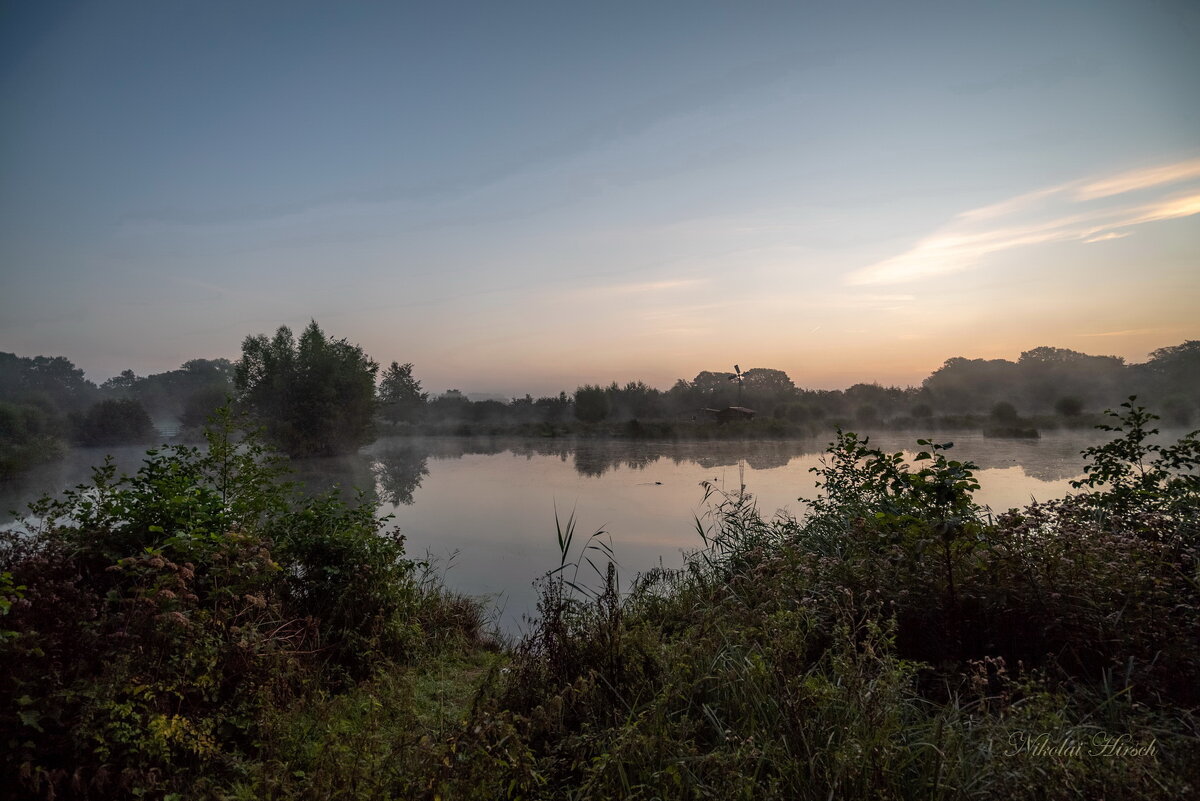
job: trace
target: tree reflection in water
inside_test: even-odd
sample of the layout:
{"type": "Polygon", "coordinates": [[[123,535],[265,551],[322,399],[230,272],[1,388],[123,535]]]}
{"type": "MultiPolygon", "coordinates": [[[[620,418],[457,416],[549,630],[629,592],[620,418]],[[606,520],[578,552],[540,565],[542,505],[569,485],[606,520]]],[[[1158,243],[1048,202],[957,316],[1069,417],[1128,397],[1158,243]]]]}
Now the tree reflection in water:
{"type": "Polygon", "coordinates": [[[578,475],[596,479],[616,469],[643,470],[664,459],[676,464],[693,463],[709,468],[736,465],[743,459],[751,468],[763,470],[786,466],[796,456],[820,451],[823,447],[814,441],[696,442],[632,442],[615,440],[540,440],[491,438],[487,439],[394,439],[378,441],[364,451],[364,456],[371,461],[384,498],[398,504],[411,505],[413,493],[428,473],[428,460],[451,460],[473,455],[491,455],[509,453],[529,459],[539,456],[552,456],[571,464],[578,475]]]}
{"type": "MultiPolygon", "coordinates": [[[[352,503],[361,489],[369,502],[380,501],[398,505],[413,505],[415,493],[430,472],[429,461],[456,460],[465,456],[510,453],[531,460],[537,457],[553,457],[572,466],[578,475],[592,480],[619,469],[645,470],[664,460],[676,465],[697,464],[707,469],[736,466],[743,458],[747,467],[760,471],[783,468],[799,456],[819,457],[832,435],[800,441],[645,441],[479,438],[383,438],[354,454],[337,457],[290,460],[293,477],[309,495],[336,490],[342,499],[352,503]]],[[[983,437],[979,432],[871,432],[871,445],[890,452],[906,451],[911,459],[917,435],[929,437],[938,442],[955,442],[952,458],[973,460],[981,469],[1002,471],[987,478],[984,488],[1004,482],[1023,487],[1027,481],[1053,482],[1078,477],[1082,471],[1082,448],[1108,441],[1107,433],[1088,430],[1048,431],[1038,440],[1008,440],[983,437]]],[[[106,453],[113,452],[120,471],[136,472],[145,454],[142,445],[112,449],[72,449],[62,461],[38,467],[16,481],[0,483],[0,526],[15,516],[7,510],[19,510],[36,497],[88,480],[92,466],[102,463],[106,453]]],[[[1165,429],[1161,437],[1173,442],[1186,432],[1165,429]]],[[[797,486],[812,486],[808,475],[797,477],[797,486]]],[[[1056,488],[1054,498],[1064,493],[1056,488]]]]}
{"type": "MultiPolygon", "coordinates": [[[[317,492],[336,486],[347,501],[359,487],[371,498],[395,505],[413,505],[416,491],[430,472],[429,461],[454,460],[469,456],[508,453],[528,459],[551,456],[571,465],[578,476],[597,479],[615,470],[644,471],[662,460],[678,465],[696,464],[710,470],[740,464],[760,472],[785,467],[796,457],[820,455],[826,444],[823,438],[798,441],[714,441],[664,442],[650,441],[479,438],[475,439],[443,438],[413,439],[396,437],[379,440],[354,456],[293,461],[299,481],[317,492]]],[[[955,441],[954,458],[970,458],[985,469],[1021,468],[1024,475],[1044,482],[1076,477],[1081,469],[1079,450],[1097,436],[1092,432],[1051,433],[1039,440],[1003,440],[983,438],[979,433],[941,432],[930,435],[938,442],[955,441]]],[[[888,452],[905,451],[910,459],[915,442],[908,433],[885,432],[871,436],[871,444],[888,452]]]]}
{"type": "Polygon", "coordinates": [[[414,501],[414,492],[419,488],[424,477],[429,474],[428,461],[431,454],[429,448],[415,443],[397,443],[375,452],[372,468],[382,500],[395,505],[412,505],[414,501]]]}
{"type": "Polygon", "coordinates": [[[335,492],[341,500],[347,503],[354,503],[361,494],[365,502],[375,504],[379,501],[375,488],[376,483],[368,462],[356,454],[334,457],[314,457],[289,460],[288,465],[292,474],[287,477],[296,483],[305,495],[312,496],[335,492]]]}

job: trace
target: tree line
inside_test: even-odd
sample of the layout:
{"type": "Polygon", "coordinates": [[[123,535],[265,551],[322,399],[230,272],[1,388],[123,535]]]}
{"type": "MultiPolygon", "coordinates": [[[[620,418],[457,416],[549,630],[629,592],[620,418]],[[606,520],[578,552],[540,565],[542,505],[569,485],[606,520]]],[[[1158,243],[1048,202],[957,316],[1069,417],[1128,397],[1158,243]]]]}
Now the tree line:
{"type": "Polygon", "coordinates": [[[665,391],[639,381],[586,384],[559,396],[515,398],[506,403],[492,400],[472,401],[456,389],[422,402],[413,401],[396,420],[411,422],[453,422],[494,424],[649,421],[667,419],[711,419],[705,411],[737,404],[754,410],[758,416],[801,424],[895,424],[917,426],[930,419],[975,416],[1006,422],[1037,415],[1088,419],[1134,393],[1155,403],[1170,426],[1191,425],[1200,406],[1200,340],[1155,350],[1145,363],[1129,364],[1119,357],[1090,355],[1062,348],[1040,347],[1022,353],[1016,361],[950,358],[918,386],[902,387],[860,382],[840,391],[800,388],[784,370],[754,367],[743,372],[703,371],[690,380],[681,378],[665,391]]]}
{"type": "Polygon", "coordinates": [[[142,377],[129,370],[97,386],[66,358],[0,353],[0,475],[12,474],[40,460],[54,458],[66,444],[101,446],[148,441],[156,435],[153,420],[186,433],[197,431],[215,409],[228,403],[255,419],[279,448],[294,456],[330,455],[354,450],[382,431],[420,430],[431,433],[495,432],[508,426],[514,433],[573,432],[604,424],[673,421],[712,422],[712,411],[735,405],[751,409],[761,418],[796,427],[888,424],[906,429],[980,414],[1009,425],[1031,414],[1084,419],[1134,393],[1156,404],[1170,425],[1190,425],[1200,404],[1200,340],[1155,350],[1145,363],[1129,364],[1115,356],[1095,356],[1061,348],[1041,347],[1024,352],[1017,360],[950,358],[918,386],[900,387],[861,382],[840,391],[799,388],[785,371],[771,368],[701,372],[662,391],[639,381],[586,384],[553,396],[474,400],[455,388],[434,396],[424,390],[411,363],[392,362],[385,370],[358,345],[329,335],[313,320],[298,337],[283,325],[272,335],[250,335],[243,341],[241,359],[192,359],[176,370],[142,377]]]}
{"type": "Polygon", "coordinates": [[[0,353],[0,478],[17,474],[30,466],[59,457],[67,445],[104,446],[150,442],[155,436],[154,420],[198,430],[214,409],[224,404],[232,389],[233,363],[226,359],[192,359],[178,369],[139,378],[130,369],[99,385],[86,379],[83,370],[64,357],[21,357],[11,353],[0,353]]]}

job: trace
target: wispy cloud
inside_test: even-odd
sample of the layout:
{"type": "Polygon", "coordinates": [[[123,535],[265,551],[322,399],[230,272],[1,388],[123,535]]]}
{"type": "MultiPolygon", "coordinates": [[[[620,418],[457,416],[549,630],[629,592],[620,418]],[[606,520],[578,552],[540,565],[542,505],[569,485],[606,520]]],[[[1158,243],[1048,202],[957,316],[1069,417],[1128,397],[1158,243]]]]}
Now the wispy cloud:
{"type": "Polygon", "coordinates": [[[1142,209],[1142,214],[1129,222],[1130,225],[1189,216],[1200,214],[1200,193],[1188,196],[1175,198],[1142,209]]]}
{"type": "Polygon", "coordinates": [[[1121,173],[1107,178],[1075,181],[1032,191],[1007,200],[963,212],[944,227],[919,240],[909,250],[851,273],[846,280],[850,285],[900,284],[973,269],[985,256],[998,252],[1052,242],[1075,241],[1094,243],[1123,238],[1133,232],[1124,230],[1142,224],[1200,214],[1200,194],[1192,186],[1173,196],[1161,195],[1176,184],[1200,181],[1200,158],[1187,161],[1121,173]],[[1158,197],[1144,197],[1146,190],[1158,190],[1158,197]]]}
{"type": "Polygon", "coordinates": [[[1187,161],[1125,172],[1109,178],[1086,183],[1078,187],[1075,196],[1082,201],[1108,197],[1138,190],[1200,178],[1200,158],[1187,161]]]}
{"type": "Polygon", "coordinates": [[[1052,197],[1065,191],[1070,186],[1065,184],[1032,191],[1007,200],[961,213],[957,218],[961,220],[983,220],[999,218],[1027,209],[1041,200],[1052,197]]]}
{"type": "Polygon", "coordinates": [[[1131,235],[1131,232],[1114,232],[1110,231],[1084,240],[1085,244],[1089,244],[1125,238],[1131,235]]]}
{"type": "Polygon", "coordinates": [[[1143,328],[1141,329],[1129,329],[1121,330],[1078,334],[1082,337],[1118,337],[1135,335],[1154,334],[1158,334],[1171,329],[1153,328],[1143,328]]]}

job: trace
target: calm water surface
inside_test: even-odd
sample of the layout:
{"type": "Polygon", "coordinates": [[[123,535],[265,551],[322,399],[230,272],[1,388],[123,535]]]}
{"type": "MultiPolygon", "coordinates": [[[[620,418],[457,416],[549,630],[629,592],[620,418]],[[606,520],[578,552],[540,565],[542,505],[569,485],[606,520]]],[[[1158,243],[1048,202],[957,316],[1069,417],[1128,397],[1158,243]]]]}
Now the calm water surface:
{"type": "MultiPolygon", "coordinates": [[[[673,443],[587,442],[574,445],[521,442],[466,445],[461,442],[427,444],[428,457],[408,440],[380,440],[364,451],[374,462],[383,507],[407,535],[410,554],[426,553],[448,566],[447,583],[468,593],[492,595],[503,609],[500,622],[509,631],[519,627],[521,617],[536,606],[532,579],[559,564],[554,520],[575,513],[579,536],[601,529],[609,533],[624,578],[656,565],[679,566],[684,552],[701,546],[693,517],[704,514],[702,481],[733,492],[743,483],[763,513],[804,512],[802,499],[816,496],[811,468],[819,464],[825,442],[723,442],[673,443]],[[410,486],[418,473],[420,486],[410,486]]],[[[980,465],[978,501],[998,510],[1063,496],[1070,490],[1069,481],[1082,475],[1081,448],[1104,440],[1089,432],[1049,433],[1039,440],[995,440],[972,433],[938,439],[955,441],[952,458],[973,460],[980,465]]],[[[872,437],[871,443],[887,450],[913,450],[916,438],[890,434],[872,437]]]]}
{"type": "MultiPolygon", "coordinates": [[[[814,477],[808,470],[818,464],[827,438],[797,442],[587,442],[382,438],[352,457],[296,462],[297,476],[311,489],[367,487],[406,536],[410,555],[429,557],[455,590],[493,598],[498,622],[508,631],[520,630],[522,617],[536,607],[532,580],[560,563],[555,532],[555,509],[563,521],[574,511],[580,539],[600,528],[609,533],[624,579],[655,565],[679,566],[684,552],[700,546],[693,516],[704,514],[702,481],[735,493],[742,483],[764,513],[804,511],[800,499],[815,497],[814,477]]],[[[997,440],[974,433],[938,436],[936,441],[953,441],[952,458],[974,460],[980,467],[977,500],[997,511],[1068,494],[1070,480],[1082,474],[1081,448],[1105,441],[1103,433],[1073,431],[1044,433],[1040,440],[997,440]]],[[[36,496],[87,480],[90,465],[103,460],[103,452],[77,450],[65,461],[39,469],[17,482],[0,487],[0,509],[17,509],[36,496]]],[[[888,433],[872,436],[871,443],[886,450],[914,452],[915,436],[888,433]]],[[[142,448],[121,448],[112,454],[121,470],[135,470],[143,454],[142,448]]]]}

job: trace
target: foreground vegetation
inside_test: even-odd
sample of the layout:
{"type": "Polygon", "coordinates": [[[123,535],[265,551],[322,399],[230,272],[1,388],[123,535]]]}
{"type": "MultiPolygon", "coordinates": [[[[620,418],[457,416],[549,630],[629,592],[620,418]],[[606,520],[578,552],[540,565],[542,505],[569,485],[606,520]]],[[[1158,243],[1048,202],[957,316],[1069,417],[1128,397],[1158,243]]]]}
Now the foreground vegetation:
{"type": "Polygon", "coordinates": [[[182,449],[152,455],[139,475],[122,480],[101,469],[93,485],[39,505],[24,534],[9,535],[2,554],[0,729],[4,798],[301,798],[1184,798],[1200,788],[1200,441],[1195,433],[1171,445],[1156,445],[1151,416],[1131,401],[1111,421],[1112,442],[1086,450],[1087,472],[1074,497],[996,516],[974,504],[974,464],[952,460],[950,445],[925,441],[912,464],[840,432],[816,477],[822,490],[803,518],[762,518],[749,495],[706,488],[709,513],[695,522],[705,545],[679,570],[652,570],[624,589],[601,535],[583,539],[569,521],[558,530],[563,567],[542,580],[538,624],[522,642],[504,650],[483,634],[481,609],[426,580],[368,508],[290,496],[253,440],[235,444],[228,423],[210,432],[208,453],[182,449]]]}
{"type": "Polygon", "coordinates": [[[431,700],[420,698],[423,670],[443,671],[445,662],[488,665],[479,606],[423,579],[420,565],[404,558],[403,539],[378,520],[371,505],[346,506],[333,495],[304,499],[281,479],[279,465],[253,438],[239,441],[227,412],[207,434],[207,447],[151,451],[137,475],[117,477],[110,465],[97,469],[92,484],[34,504],[24,527],[4,532],[0,553],[0,737],[0,798],[223,796],[268,768],[272,751],[296,735],[287,710],[336,710],[335,726],[348,726],[352,715],[366,712],[344,706],[357,688],[378,681],[406,699],[405,712],[428,717],[431,700]]]}

